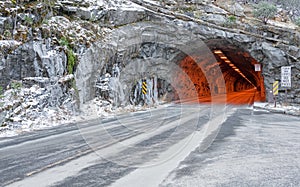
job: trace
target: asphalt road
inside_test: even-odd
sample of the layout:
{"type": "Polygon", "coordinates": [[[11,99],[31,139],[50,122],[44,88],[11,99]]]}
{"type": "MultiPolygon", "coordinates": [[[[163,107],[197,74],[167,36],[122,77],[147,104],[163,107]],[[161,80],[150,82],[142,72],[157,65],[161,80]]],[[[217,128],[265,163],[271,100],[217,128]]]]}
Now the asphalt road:
{"type": "Polygon", "coordinates": [[[214,95],[211,97],[202,97],[198,99],[201,103],[211,103],[209,102],[218,103],[225,103],[229,105],[254,105],[252,104],[256,101],[261,101],[261,99],[260,92],[259,92],[255,89],[244,90],[246,91],[244,91],[227,93],[228,94],[222,94],[214,95]]]}
{"type": "Polygon", "coordinates": [[[234,115],[230,116],[223,124],[216,138],[211,146],[204,152],[198,148],[194,151],[169,174],[161,185],[161,187],[170,186],[174,187],[181,186],[209,186],[236,187],[245,186],[284,187],[295,187],[300,186],[300,118],[286,115],[269,113],[265,111],[254,110],[239,107],[236,111],[234,115]]]}
{"type": "MultiPolygon", "coordinates": [[[[60,186],[105,186],[111,184],[118,179],[139,167],[143,167],[160,154],[179,142],[187,142],[195,131],[199,130],[210,119],[211,107],[206,106],[192,105],[182,106],[177,104],[171,106],[112,117],[107,119],[99,119],[85,122],[78,124],[71,124],[25,134],[14,138],[4,138],[0,140],[0,185],[5,186],[45,186],[49,185],[60,186]]],[[[176,151],[166,158],[171,157],[178,152],[176,151]]]]}
{"type": "Polygon", "coordinates": [[[300,118],[278,114],[274,114],[263,111],[253,111],[252,107],[244,106],[201,105],[200,104],[174,104],[146,111],[125,114],[104,119],[97,119],[77,124],[71,124],[53,128],[24,134],[14,138],[0,138],[0,186],[7,186],[111,186],[267,186],[300,186],[300,118]]]}

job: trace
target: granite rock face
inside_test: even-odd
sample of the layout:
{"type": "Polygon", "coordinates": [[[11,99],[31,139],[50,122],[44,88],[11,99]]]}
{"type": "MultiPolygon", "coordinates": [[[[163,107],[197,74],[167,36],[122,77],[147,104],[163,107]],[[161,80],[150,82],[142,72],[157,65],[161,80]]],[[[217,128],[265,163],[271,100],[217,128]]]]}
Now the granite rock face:
{"type": "MultiPolygon", "coordinates": [[[[58,118],[66,113],[71,114],[77,113],[78,109],[78,90],[83,88],[77,88],[73,74],[77,68],[78,60],[95,41],[101,40],[105,40],[104,36],[110,32],[111,28],[136,22],[143,20],[147,20],[147,15],[144,9],[132,3],[125,1],[101,1],[79,0],[73,1],[57,0],[49,2],[45,1],[22,1],[15,5],[11,0],[0,1],[0,89],[0,105],[1,117],[0,124],[6,128],[20,127],[26,123],[34,123],[30,118],[37,118],[38,115],[46,117],[52,110],[56,113],[58,118]],[[37,89],[39,94],[33,93],[27,90],[37,89]],[[30,105],[38,101],[38,105],[30,105]],[[32,112],[32,115],[25,115],[32,112]],[[26,108],[22,107],[25,103],[26,108]]],[[[67,118],[67,116],[61,118],[67,118]]]]}

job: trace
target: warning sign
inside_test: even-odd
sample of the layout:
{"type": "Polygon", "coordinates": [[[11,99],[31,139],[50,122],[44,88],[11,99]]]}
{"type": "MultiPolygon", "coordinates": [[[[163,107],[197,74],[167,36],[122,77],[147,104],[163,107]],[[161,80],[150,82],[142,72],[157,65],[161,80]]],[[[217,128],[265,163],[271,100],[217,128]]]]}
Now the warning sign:
{"type": "Polygon", "coordinates": [[[291,86],[291,66],[282,66],[281,69],[281,87],[290,88],[291,86]]]}
{"type": "Polygon", "coordinates": [[[280,82],[276,81],[273,83],[273,95],[278,95],[278,91],[279,83],[280,82]]]}
{"type": "Polygon", "coordinates": [[[146,80],[143,80],[142,85],[142,92],[145,96],[147,93],[147,85],[146,80]]]}

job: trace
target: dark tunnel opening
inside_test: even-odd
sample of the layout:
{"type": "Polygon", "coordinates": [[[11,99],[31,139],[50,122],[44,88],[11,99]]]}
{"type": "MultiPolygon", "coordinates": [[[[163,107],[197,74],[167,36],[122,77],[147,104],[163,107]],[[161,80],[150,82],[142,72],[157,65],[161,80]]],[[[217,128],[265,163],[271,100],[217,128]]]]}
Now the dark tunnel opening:
{"type": "Polygon", "coordinates": [[[218,62],[225,79],[227,95],[227,102],[234,104],[245,104],[253,97],[253,101],[265,101],[266,97],[265,94],[264,79],[262,75],[262,64],[252,57],[248,52],[244,50],[240,47],[232,44],[227,41],[218,39],[206,41],[206,43],[214,54],[217,61],[218,62]]]}
{"type": "MultiPolygon", "coordinates": [[[[193,83],[194,87],[192,89],[187,86],[183,86],[184,90],[182,91],[185,96],[184,98],[193,98],[196,96],[189,92],[197,91],[197,101],[201,103],[207,103],[212,102],[212,97],[215,98],[214,102],[225,102],[228,104],[235,104],[239,105],[252,104],[256,101],[265,101],[266,97],[265,95],[264,80],[262,74],[262,64],[253,58],[247,51],[224,40],[216,39],[205,41],[215,58],[215,63],[211,64],[204,62],[206,60],[202,58],[202,62],[195,62],[194,59],[198,57],[187,56],[180,61],[179,65],[193,83]],[[221,70],[225,84],[225,88],[221,86],[217,78],[212,82],[207,81],[207,78],[213,81],[213,78],[209,78],[209,76],[215,76],[216,66],[221,70]],[[220,98],[225,95],[226,95],[226,101],[225,101],[220,98]],[[219,95],[220,99],[218,99],[219,95]]],[[[181,78],[177,75],[179,80],[181,78]]]]}

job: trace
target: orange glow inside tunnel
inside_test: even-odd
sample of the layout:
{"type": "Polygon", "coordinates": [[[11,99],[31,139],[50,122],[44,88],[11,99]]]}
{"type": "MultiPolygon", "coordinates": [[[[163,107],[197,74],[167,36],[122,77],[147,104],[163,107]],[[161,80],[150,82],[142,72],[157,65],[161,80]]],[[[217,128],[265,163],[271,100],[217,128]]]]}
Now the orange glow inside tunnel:
{"type": "Polygon", "coordinates": [[[175,78],[173,84],[176,85],[176,91],[179,97],[174,99],[182,103],[186,102],[209,103],[213,102],[214,103],[238,105],[250,105],[257,101],[265,101],[265,96],[264,92],[260,92],[264,89],[263,84],[263,80],[262,76],[255,76],[261,78],[254,82],[250,82],[248,78],[240,72],[244,70],[233,70],[237,68],[237,67],[230,65],[226,68],[220,66],[225,65],[217,61],[213,63],[208,63],[209,59],[202,59],[201,62],[196,63],[194,59],[198,58],[196,57],[187,56],[179,62],[179,67],[181,68],[181,72],[176,72],[175,78]],[[220,71],[222,76],[218,77],[212,77],[216,75],[215,71],[217,67],[220,71]],[[223,79],[223,84],[220,83],[219,79],[223,79]],[[210,82],[207,80],[216,80],[210,82]]]}

